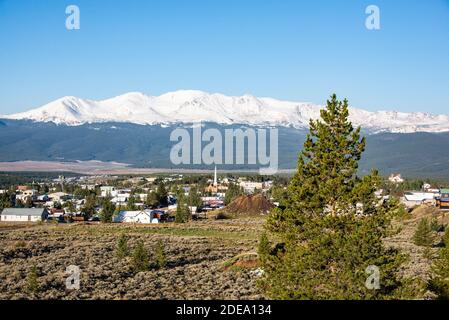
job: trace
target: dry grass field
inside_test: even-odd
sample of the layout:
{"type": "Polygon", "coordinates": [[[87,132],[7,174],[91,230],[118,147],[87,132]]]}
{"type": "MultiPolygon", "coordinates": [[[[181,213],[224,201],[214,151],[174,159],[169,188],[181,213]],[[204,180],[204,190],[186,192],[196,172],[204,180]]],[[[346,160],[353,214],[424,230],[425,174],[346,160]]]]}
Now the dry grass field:
{"type": "Polygon", "coordinates": [[[45,224],[23,225],[0,224],[0,299],[206,299],[259,299],[263,297],[255,284],[257,277],[250,271],[258,266],[253,264],[232,266],[236,257],[255,251],[263,220],[259,219],[240,219],[238,220],[216,220],[198,221],[181,225],[171,224],[149,225],[151,226],[114,224],[45,224]],[[156,243],[160,240],[164,244],[167,266],[162,269],[135,273],[131,266],[131,256],[121,259],[116,256],[117,241],[123,232],[128,236],[128,246],[132,252],[138,241],[142,240],[152,260],[156,243]],[[65,272],[68,265],[77,265],[81,270],[80,290],[66,290],[65,281],[68,276],[65,272]],[[28,277],[34,265],[39,289],[35,292],[28,292],[28,277]]]}
{"type": "MultiPolygon", "coordinates": [[[[263,218],[253,217],[228,220],[209,220],[195,221],[185,224],[134,225],[116,224],[55,224],[49,223],[31,224],[16,224],[0,223],[0,299],[264,299],[262,293],[256,284],[258,277],[256,271],[258,264],[255,253],[264,222],[263,218]],[[152,268],[143,272],[133,272],[131,256],[121,259],[116,254],[117,241],[123,233],[127,235],[131,253],[141,240],[150,256],[150,261],[154,261],[157,242],[162,241],[166,257],[166,266],[161,269],[152,268]],[[67,290],[65,284],[68,275],[65,271],[69,265],[77,265],[81,270],[80,290],[67,290]],[[34,268],[37,278],[38,290],[29,292],[29,275],[34,268]]],[[[400,273],[422,284],[428,277],[431,258],[424,248],[413,245],[412,236],[421,217],[437,216],[440,223],[447,225],[449,217],[431,208],[417,208],[408,218],[396,221],[394,225],[395,231],[386,241],[387,245],[401,249],[409,258],[400,273]]],[[[421,298],[433,298],[429,292],[421,298]]],[[[438,248],[431,249],[435,255],[438,248]]]]}

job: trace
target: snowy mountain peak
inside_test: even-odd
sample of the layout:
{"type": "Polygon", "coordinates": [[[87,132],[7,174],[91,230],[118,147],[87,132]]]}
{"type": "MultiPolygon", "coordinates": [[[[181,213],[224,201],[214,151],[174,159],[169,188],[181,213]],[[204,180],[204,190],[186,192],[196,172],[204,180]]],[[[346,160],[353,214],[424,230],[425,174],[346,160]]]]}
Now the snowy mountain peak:
{"type": "MultiPolygon", "coordinates": [[[[248,94],[241,96],[228,96],[218,93],[211,94],[206,92],[195,90],[180,90],[163,94],[159,96],[150,96],[140,92],[131,92],[108,99],[99,101],[84,99],[72,96],[63,97],[36,109],[24,112],[1,117],[7,119],[24,119],[39,122],[53,122],[57,124],[78,125],[87,123],[110,122],[125,122],[145,125],[150,124],[213,122],[221,124],[230,124],[234,123],[261,126],[292,126],[298,128],[304,128],[308,126],[310,119],[318,119],[323,106],[310,103],[277,100],[272,98],[261,98],[248,94]]],[[[350,107],[350,117],[354,125],[373,132],[442,132],[449,131],[449,115],[433,115],[425,112],[409,113],[390,111],[371,112],[350,107]]]]}

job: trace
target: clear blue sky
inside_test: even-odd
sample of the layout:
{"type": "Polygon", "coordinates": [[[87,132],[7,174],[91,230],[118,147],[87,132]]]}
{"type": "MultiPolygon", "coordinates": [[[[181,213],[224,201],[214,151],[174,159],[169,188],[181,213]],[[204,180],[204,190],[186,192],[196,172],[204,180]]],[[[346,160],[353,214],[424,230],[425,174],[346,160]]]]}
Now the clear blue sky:
{"type": "Polygon", "coordinates": [[[48,0],[44,1],[0,0],[0,114],[8,114],[31,109],[66,95],[95,99],[103,99],[131,91],[139,91],[154,95],[181,89],[195,89],[232,95],[250,94],[284,99],[322,103],[333,92],[348,98],[353,106],[373,110],[419,111],[449,114],[449,0],[368,0],[309,0],[256,0],[109,0],[48,0]],[[381,30],[371,32],[365,28],[365,9],[370,3],[379,6],[381,15],[381,30]],[[69,31],[65,28],[65,7],[71,4],[79,5],[81,13],[81,30],[69,31]]]}

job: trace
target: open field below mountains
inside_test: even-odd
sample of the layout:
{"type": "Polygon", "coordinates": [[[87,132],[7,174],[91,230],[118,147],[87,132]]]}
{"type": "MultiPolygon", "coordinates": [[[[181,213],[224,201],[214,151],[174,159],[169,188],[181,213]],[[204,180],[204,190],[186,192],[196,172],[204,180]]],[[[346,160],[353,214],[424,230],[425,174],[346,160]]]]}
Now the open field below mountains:
{"type": "MultiPolygon", "coordinates": [[[[263,294],[256,284],[258,277],[254,270],[258,269],[254,254],[263,227],[264,219],[258,217],[227,220],[210,220],[194,221],[184,224],[133,225],[119,224],[18,224],[0,223],[0,299],[264,299],[263,294]],[[128,243],[131,253],[141,239],[150,255],[150,261],[154,260],[155,244],[160,240],[164,245],[167,264],[163,270],[152,269],[148,271],[136,273],[132,270],[130,257],[119,259],[116,254],[117,241],[124,232],[128,237],[128,243]],[[64,282],[68,276],[65,271],[69,265],[79,266],[81,270],[80,290],[67,290],[64,282]],[[27,278],[34,265],[37,271],[39,288],[38,293],[27,293],[27,278]]],[[[420,219],[425,216],[435,216],[436,212],[434,208],[420,208],[416,215],[394,223],[395,231],[391,237],[385,240],[387,245],[401,249],[408,258],[400,273],[408,277],[414,278],[417,284],[428,278],[431,261],[425,254],[423,248],[415,246],[411,239],[420,219]]],[[[449,216],[437,212],[441,224],[448,224],[449,216]]],[[[427,293],[421,298],[432,298],[431,293],[427,293]]],[[[439,249],[433,248],[434,254],[439,249]]]]}
{"type": "Polygon", "coordinates": [[[261,299],[262,295],[256,285],[257,276],[251,273],[251,269],[241,268],[229,268],[228,261],[241,254],[254,252],[257,246],[257,241],[263,220],[231,220],[192,222],[184,225],[166,224],[146,226],[109,224],[111,225],[93,224],[54,225],[50,224],[32,225],[0,223],[0,299],[174,299],[261,299]],[[139,239],[143,241],[151,256],[157,241],[161,240],[165,248],[167,266],[162,270],[153,270],[137,273],[132,271],[130,257],[119,259],[116,255],[116,243],[122,232],[129,236],[128,244],[132,252],[139,239]],[[71,291],[65,288],[66,268],[70,265],[80,266],[81,272],[80,289],[71,291]],[[28,274],[33,266],[37,267],[39,290],[36,294],[26,293],[28,274]]]}
{"type": "MultiPolygon", "coordinates": [[[[142,168],[134,167],[129,164],[113,162],[91,161],[64,162],[52,161],[16,161],[14,162],[0,162],[0,172],[69,172],[92,175],[137,175],[154,174],[169,173],[192,174],[202,174],[213,173],[215,169],[194,169],[172,168],[142,168]]],[[[217,170],[218,173],[258,173],[258,170],[244,169],[242,170],[217,170]]],[[[295,171],[292,169],[279,169],[278,174],[291,174],[295,171]]]]}

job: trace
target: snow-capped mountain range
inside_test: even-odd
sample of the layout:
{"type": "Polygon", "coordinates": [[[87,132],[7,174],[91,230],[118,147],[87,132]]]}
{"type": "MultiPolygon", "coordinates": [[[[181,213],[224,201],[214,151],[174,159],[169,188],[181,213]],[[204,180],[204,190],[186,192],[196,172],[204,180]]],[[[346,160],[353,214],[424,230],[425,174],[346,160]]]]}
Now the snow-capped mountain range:
{"type": "MultiPolygon", "coordinates": [[[[317,119],[323,106],[310,103],[277,100],[272,98],[260,98],[249,95],[237,97],[191,90],[183,90],[168,93],[158,96],[151,96],[136,92],[129,93],[109,99],[98,101],[83,99],[71,96],[61,98],[36,109],[25,112],[0,117],[5,119],[28,120],[39,122],[50,122],[74,126],[89,123],[120,122],[147,125],[185,123],[212,122],[222,124],[242,124],[258,126],[289,126],[297,128],[307,128],[310,119],[317,119]]],[[[350,117],[353,124],[371,132],[393,132],[400,133],[423,132],[449,132],[449,115],[434,115],[427,113],[406,113],[390,111],[382,111],[372,112],[350,107],[350,117]]]]}

